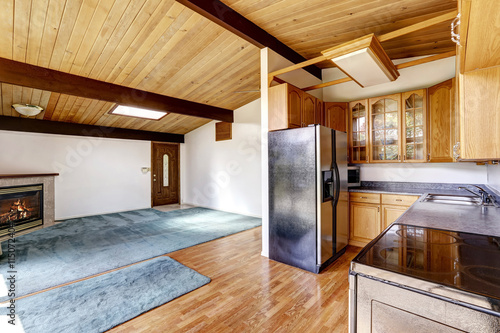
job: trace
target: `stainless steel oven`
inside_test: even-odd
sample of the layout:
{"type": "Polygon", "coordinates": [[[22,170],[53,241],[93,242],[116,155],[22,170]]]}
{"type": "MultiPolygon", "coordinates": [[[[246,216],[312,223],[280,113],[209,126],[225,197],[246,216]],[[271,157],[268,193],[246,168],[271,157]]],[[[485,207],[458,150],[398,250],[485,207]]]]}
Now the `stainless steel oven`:
{"type": "Polygon", "coordinates": [[[348,187],[357,187],[361,186],[360,175],[360,167],[358,166],[348,166],[348,187]]]}

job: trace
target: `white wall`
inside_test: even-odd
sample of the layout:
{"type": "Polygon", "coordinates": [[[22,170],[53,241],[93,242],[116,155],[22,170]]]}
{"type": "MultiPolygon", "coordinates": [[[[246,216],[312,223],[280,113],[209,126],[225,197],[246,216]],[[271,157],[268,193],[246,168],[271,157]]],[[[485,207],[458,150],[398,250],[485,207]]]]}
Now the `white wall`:
{"type": "Polygon", "coordinates": [[[496,190],[500,192],[500,165],[488,165],[488,181],[487,183],[496,190]]]}
{"type": "Polygon", "coordinates": [[[385,164],[367,164],[361,166],[361,181],[381,181],[404,182],[419,182],[442,183],[462,183],[487,184],[487,166],[479,166],[473,163],[391,163],[385,164]]]}
{"type": "Polygon", "coordinates": [[[232,126],[232,140],[215,142],[215,120],[185,135],[185,143],[181,148],[181,202],[215,209],[260,217],[262,216],[261,201],[261,151],[260,98],[234,111],[234,122],[232,126]]]}
{"type": "Polygon", "coordinates": [[[0,131],[0,174],[23,173],[61,173],[55,179],[55,209],[56,219],[60,219],[145,208],[150,207],[151,199],[150,174],[142,174],[141,167],[149,167],[151,158],[150,141],[143,141],[108,139],[5,131],[0,131]]]}

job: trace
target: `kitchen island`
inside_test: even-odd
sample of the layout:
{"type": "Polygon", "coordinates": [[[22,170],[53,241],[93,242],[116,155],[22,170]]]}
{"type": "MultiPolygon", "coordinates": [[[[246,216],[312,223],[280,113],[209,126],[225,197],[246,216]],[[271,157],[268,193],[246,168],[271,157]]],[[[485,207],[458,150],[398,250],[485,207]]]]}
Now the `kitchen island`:
{"type": "Polygon", "coordinates": [[[500,327],[500,209],[493,206],[445,204],[425,201],[427,194],[464,195],[464,191],[451,188],[418,189],[424,193],[400,218],[364,248],[351,264],[350,277],[350,332],[498,332],[500,327]]]}

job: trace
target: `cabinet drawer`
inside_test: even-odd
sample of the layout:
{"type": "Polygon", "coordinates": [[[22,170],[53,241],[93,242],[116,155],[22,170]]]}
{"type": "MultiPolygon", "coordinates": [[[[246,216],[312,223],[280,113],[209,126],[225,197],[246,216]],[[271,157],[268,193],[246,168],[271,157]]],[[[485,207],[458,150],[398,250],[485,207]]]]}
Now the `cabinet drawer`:
{"type": "Polygon", "coordinates": [[[398,205],[409,206],[413,204],[414,202],[418,200],[419,196],[406,195],[388,194],[382,194],[382,204],[387,205],[398,205]]]}
{"type": "Polygon", "coordinates": [[[376,193],[367,193],[355,192],[351,192],[350,195],[350,201],[353,202],[370,203],[379,204],[380,202],[380,194],[376,193]]]}

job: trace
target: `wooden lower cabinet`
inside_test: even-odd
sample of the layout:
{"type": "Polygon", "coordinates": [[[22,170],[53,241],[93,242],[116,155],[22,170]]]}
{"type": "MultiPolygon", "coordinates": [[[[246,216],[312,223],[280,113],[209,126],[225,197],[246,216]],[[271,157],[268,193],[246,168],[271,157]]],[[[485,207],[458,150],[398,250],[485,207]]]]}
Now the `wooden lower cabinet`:
{"type": "Polygon", "coordinates": [[[350,192],[350,235],[349,244],[355,246],[359,246],[363,247],[380,234],[385,229],[402,215],[414,202],[418,200],[419,196],[408,195],[390,194],[350,192]]]}
{"type": "Polygon", "coordinates": [[[368,243],[380,233],[380,204],[369,204],[352,202],[350,205],[350,237],[349,244],[356,246],[364,246],[368,243]]]}
{"type": "Polygon", "coordinates": [[[405,213],[408,208],[409,207],[403,206],[391,206],[383,205],[382,212],[382,230],[384,230],[392,223],[402,215],[405,213]]]}

